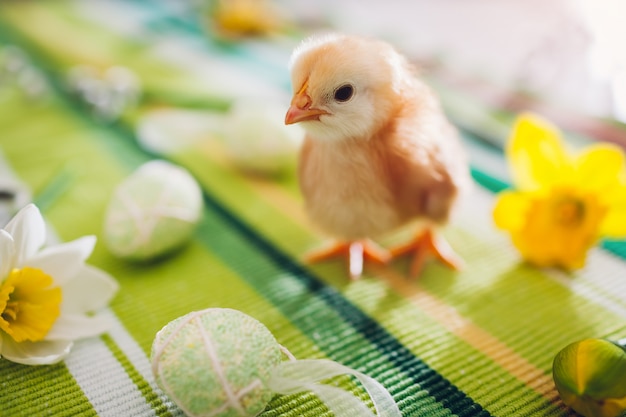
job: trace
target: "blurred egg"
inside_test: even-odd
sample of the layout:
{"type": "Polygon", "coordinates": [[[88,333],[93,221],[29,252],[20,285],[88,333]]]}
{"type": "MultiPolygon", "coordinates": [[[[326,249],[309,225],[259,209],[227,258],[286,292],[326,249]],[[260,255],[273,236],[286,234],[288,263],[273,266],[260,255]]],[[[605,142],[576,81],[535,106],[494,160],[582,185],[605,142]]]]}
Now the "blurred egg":
{"type": "Polygon", "coordinates": [[[244,171],[256,174],[272,176],[283,174],[295,167],[297,153],[304,133],[299,126],[284,126],[285,107],[274,103],[266,103],[257,99],[239,99],[232,105],[222,132],[224,137],[224,147],[231,161],[238,167],[244,171]]]}
{"type": "Polygon", "coordinates": [[[140,260],[147,260],[167,253],[182,245],[189,239],[200,219],[203,204],[201,190],[194,178],[182,168],[161,160],[155,160],[141,166],[115,189],[106,211],[103,231],[105,244],[114,255],[125,258],[140,260]]]}

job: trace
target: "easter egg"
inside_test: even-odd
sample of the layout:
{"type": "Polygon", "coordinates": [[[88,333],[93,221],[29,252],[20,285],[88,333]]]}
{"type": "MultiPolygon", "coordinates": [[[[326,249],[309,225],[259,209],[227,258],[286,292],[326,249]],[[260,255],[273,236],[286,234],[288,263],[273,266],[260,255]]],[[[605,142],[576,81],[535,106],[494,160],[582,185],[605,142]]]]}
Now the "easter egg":
{"type": "Polygon", "coordinates": [[[298,126],[285,126],[283,105],[263,103],[254,99],[240,99],[234,103],[228,114],[223,132],[225,150],[231,161],[242,171],[268,176],[279,176],[294,169],[297,153],[304,133],[298,126]]]}
{"type": "Polygon", "coordinates": [[[273,369],[281,362],[281,349],[274,337],[266,327],[255,319],[237,310],[218,308],[210,308],[205,310],[189,313],[170,322],[158,332],[154,340],[151,353],[152,369],[157,383],[169,397],[189,416],[210,415],[214,417],[228,417],[255,416],[264,410],[274,393],[266,385],[273,369]]]}
{"type": "Polygon", "coordinates": [[[558,392],[563,402],[571,407],[580,414],[587,417],[621,417],[626,410],[626,339],[615,342],[602,339],[586,339],[572,343],[559,351],[553,362],[553,378],[558,392]]]}
{"type": "Polygon", "coordinates": [[[203,204],[201,190],[194,178],[182,168],[161,160],[156,160],[144,164],[118,185],[111,198],[105,214],[103,239],[108,249],[115,255],[120,257],[141,260],[147,260],[165,254],[180,246],[190,238],[200,218],[203,204]]]}

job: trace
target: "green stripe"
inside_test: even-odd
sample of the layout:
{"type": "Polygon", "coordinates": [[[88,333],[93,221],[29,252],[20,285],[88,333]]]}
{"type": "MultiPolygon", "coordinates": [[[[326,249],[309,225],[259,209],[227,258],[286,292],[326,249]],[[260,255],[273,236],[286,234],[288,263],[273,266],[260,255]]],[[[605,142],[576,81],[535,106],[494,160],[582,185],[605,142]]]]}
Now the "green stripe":
{"type": "Polygon", "coordinates": [[[0,416],[13,417],[29,417],[42,415],[43,409],[47,415],[74,417],[78,415],[89,417],[97,414],[64,364],[59,364],[47,366],[29,366],[12,363],[0,358],[0,416]]]}
{"type": "Polygon", "coordinates": [[[471,174],[474,180],[484,188],[494,193],[496,193],[506,190],[504,189],[510,188],[510,185],[503,181],[487,174],[483,172],[479,169],[475,167],[471,167],[471,174]]]}
{"type": "Polygon", "coordinates": [[[626,241],[622,240],[612,240],[611,239],[602,241],[601,246],[606,250],[623,259],[626,259],[626,241]]]}
{"type": "Polygon", "coordinates": [[[44,185],[44,188],[34,196],[33,203],[39,208],[41,212],[46,212],[54,202],[64,194],[70,190],[72,185],[75,185],[75,176],[69,169],[61,169],[60,172],[54,174],[48,183],[44,185]]]}

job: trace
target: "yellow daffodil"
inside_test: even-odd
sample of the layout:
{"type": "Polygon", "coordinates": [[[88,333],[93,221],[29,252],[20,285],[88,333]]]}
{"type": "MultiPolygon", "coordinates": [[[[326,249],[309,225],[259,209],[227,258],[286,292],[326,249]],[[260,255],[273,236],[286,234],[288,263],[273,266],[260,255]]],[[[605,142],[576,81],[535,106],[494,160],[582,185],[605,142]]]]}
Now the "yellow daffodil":
{"type": "Polygon", "coordinates": [[[509,232],[513,243],[527,261],[541,267],[555,266],[570,270],[581,268],[585,265],[587,251],[603,237],[621,238],[626,236],[626,166],[624,154],[619,147],[606,143],[597,143],[589,146],[578,153],[571,153],[565,148],[559,132],[554,126],[534,115],[526,114],[519,117],[514,127],[506,151],[515,189],[504,191],[498,196],[493,214],[496,226],[509,232]]]}
{"type": "Polygon", "coordinates": [[[105,272],[85,264],[85,260],[91,253],[95,244],[95,236],[86,236],[70,242],[43,248],[45,241],[45,224],[37,207],[31,204],[21,210],[0,233],[0,357],[15,362],[30,365],[51,364],[62,360],[70,351],[74,340],[97,335],[106,331],[109,325],[108,320],[89,314],[105,306],[118,289],[117,283],[105,272]]]}
{"type": "Polygon", "coordinates": [[[280,9],[270,0],[216,0],[211,3],[213,8],[212,12],[212,16],[215,26],[219,33],[228,37],[235,37],[251,35],[266,35],[279,31],[284,24],[280,9]]]}
{"type": "Polygon", "coordinates": [[[626,343],[626,339],[620,342],[612,342],[600,339],[586,339],[569,345],[560,351],[556,356],[553,363],[553,376],[556,387],[564,403],[568,405],[585,417],[617,417],[626,412],[626,349],[621,345],[626,343]]]}

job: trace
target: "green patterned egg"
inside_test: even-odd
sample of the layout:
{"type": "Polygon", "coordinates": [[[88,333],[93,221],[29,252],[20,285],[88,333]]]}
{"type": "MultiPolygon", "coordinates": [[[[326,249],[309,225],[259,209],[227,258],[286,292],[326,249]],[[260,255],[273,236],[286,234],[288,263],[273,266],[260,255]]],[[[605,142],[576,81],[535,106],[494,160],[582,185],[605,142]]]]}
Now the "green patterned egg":
{"type": "Polygon", "coordinates": [[[167,253],[180,246],[190,238],[201,216],[202,204],[202,193],[195,179],[184,169],[164,161],[156,160],[144,164],[118,185],[111,198],[105,216],[103,235],[106,246],[114,254],[120,257],[139,260],[147,260],[167,253]]]}
{"type": "Polygon", "coordinates": [[[214,417],[228,417],[255,416],[263,410],[274,394],[265,386],[272,370],[282,359],[280,345],[265,326],[253,318],[237,310],[217,308],[212,308],[190,313],[174,320],[158,332],[153,343],[151,352],[152,368],[157,383],[170,398],[189,416],[210,415],[214,417]]]}

